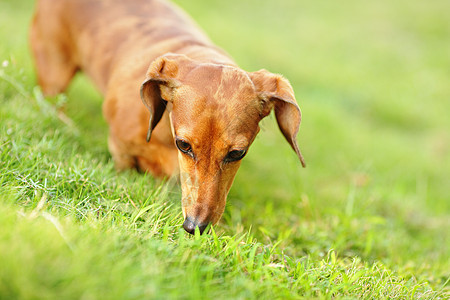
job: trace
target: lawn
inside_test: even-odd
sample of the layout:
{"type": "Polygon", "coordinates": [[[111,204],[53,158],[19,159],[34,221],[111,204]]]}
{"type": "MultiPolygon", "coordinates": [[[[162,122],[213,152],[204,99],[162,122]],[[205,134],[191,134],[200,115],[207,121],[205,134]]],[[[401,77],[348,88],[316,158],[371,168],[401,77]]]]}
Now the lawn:
{"type": "Polygon", "coordinates": [[[225,214],[209,235],[191,236],[183,231],[179,188],[174,180],[161,181],[133,172],[116,173],[107,148],[107,125],[101,114],[102,97],[82,74],[78,75],[65,95],[45,100],[37,87],[28,45],[27,36],[34,0],[1,0],[0,8],[0,299],[244,299],[353,298],[446,299],[450,297],[450,34],[450,1],[386,0],[367,2],[352,0],[336,2],[292,0],[264,1],[176,0],[178,4],[191,14],[217,44],[229,52],[243,69],[253,71],[263,68],[285,75],[293,86],[304,117],[298,137],[308,168],[302,169],[294,153],[278,131],[273,115],[262,122],[262,130],[243,162],[229,196],[225,214]]]}

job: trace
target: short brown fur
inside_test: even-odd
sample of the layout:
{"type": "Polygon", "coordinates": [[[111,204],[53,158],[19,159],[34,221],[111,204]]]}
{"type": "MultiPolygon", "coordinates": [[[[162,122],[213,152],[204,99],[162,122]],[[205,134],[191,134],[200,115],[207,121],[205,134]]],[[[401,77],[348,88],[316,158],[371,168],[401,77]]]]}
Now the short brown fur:
{"type": "Polygon", "coordinates": [[[182,192],[183,215],[195,226],[218,222],[224,210],[227,195],[240,164],[240,160],[227,162],[226,158],[232,150],[247,150],[259,131],[259,121],[274,110],[281,131],[304,165],[304,161],[295,141],[301,119],[301,114],[289,82],[282,77],[263,70],[251,73],[241,70],[225,52],[214,45],[189,17],[172,4],[162,0],[38,0],[34,16],[30,36],[39,83],[45,95],[54,95],[63,92],[76,72],[80,69],[87,74],[105,97],[103,108],[104,115],[110,127],[109,148],[118,170],[133,168],[149,172],[158,177],[167,177],[180,173],[182,192]],[[191,146],[190,152],[186,154],[176,148],[174,139],[181,139],[191,146]]]}

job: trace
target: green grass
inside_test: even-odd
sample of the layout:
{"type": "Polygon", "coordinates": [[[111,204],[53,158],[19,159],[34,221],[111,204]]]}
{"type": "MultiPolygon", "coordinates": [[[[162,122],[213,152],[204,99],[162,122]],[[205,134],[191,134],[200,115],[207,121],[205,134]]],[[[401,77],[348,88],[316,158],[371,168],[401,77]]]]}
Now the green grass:
{"type": "Polygon", "coordinates": [[[224,218],[210,235],[191,237],[183,231],[179,187],[172,182],[162,182],[134,172],[115,173],[106,145],[107,126],[101,115],[101,97],[84,76],[77,76],[66,96],[43,100],[37,89],[26,36],[34,1],[3,0],[0,4],[0,213],[0,299],[131,299],[154,298],[220,299],[357,298],[444,299],[450,297],[450,187],[448,183],[450,176],[450,55],[449,1],[380,1],[376,2],[258,1],[178,1],[200,24],[218,45],[226,49],[244,69],[251,71],[263,68],[284,74],[293,85],[304,116],[298,140],[309,167],[301,169],[296,157],[277,130],[273,116],[263,122],[263,129],[242,165],[229,196],[224,218]]]}

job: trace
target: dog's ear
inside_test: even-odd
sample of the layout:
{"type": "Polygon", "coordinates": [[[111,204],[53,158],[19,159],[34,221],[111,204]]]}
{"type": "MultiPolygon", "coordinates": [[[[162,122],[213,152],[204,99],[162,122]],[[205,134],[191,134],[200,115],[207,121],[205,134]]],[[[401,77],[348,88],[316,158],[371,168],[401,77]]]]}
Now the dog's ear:
{"type": "Polygon", "coordinates": [[[150,112],[149,127],[147,135],[147,142],[150,141],[152,131],[161,119],[166,107],[168,101],[172,101],[172,93],[175,88],[181,85],[179,79],[181,67],[192,61],[184,55],[174,54],[166,54],[153,61],[149,67],[147,72],[145,81],[142,83],[140,91],[141,99],[150,112]]]}
{"type": "Polygon", "coordinates": [[[273,107],[278,125],[282,133],[297,155],[303,167],[306,167],[304,159],[297,144],[296,138],[299,128],[301,120],[301,111],[295,99],[293,89],[288,80],[280,75],[273,74],[265,70],[249,73],[249,75],[254,84],[258,94],[263,103],[263,116],[269,115],[271,107],[273,107]]]}

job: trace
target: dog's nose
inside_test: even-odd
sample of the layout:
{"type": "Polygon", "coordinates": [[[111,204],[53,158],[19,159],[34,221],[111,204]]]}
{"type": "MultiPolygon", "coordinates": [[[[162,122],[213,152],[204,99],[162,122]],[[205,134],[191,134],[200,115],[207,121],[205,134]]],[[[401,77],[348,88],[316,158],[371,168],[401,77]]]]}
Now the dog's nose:
{"type": "Polygon", "coordinates": [[[183,228],[189,233],[193,235],[194,233],[195,235],[195,228],[198,227],[199,229],[200,234],[202,234],[208,225],[208,223],[203,223],[199,224],[191,219],[190,217],[187,217],[184,222],[183,224],[183,228]]]}

